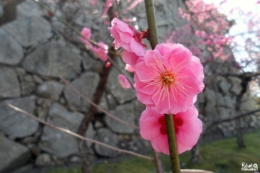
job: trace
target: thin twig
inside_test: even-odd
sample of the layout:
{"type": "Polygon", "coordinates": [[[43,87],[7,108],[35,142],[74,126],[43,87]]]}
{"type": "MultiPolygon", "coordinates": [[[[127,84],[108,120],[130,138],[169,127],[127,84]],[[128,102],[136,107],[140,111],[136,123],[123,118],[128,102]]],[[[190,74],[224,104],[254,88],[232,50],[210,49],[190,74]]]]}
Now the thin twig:
{"type": "Polygon", "coordinates": [[[260,109],[255,109],[257,110],[250,111],[243,113],[239,113],[241,114],[235,115],[224,119],[216,120],[218,121],[213,121],[209,123],[204,126],[203,132],[204,134],[206,130],[207,131],[208,128],[219,124],[225,122],[230,122],[230,121],[238,119],[243,117],[248,116],[255,113],[260,112],[260,109]]]}
{"type": "MultiPolygon", "coordinates": [[[[49,12],[54,16],[61,22],[66,26],[69,28],[81,37],[87,40],[94,45],[102,49],[107,51],[111,54],[119,57],[122,59],[122,58],[121,54],[117,53],[118,52],[108,50],[100,46],[93,40],[87,38],[78,31],[72,26],[65,21],[54,13],[51,9],[47,7],[40,2],[36,0],[33,1],[35,2],[41,6],[43,8],[49,12]]],[[[108,58],[108,59],[114,66],[119,72],[124,74],[124,73],[120,68],[112,59],[109,55],[108,58]]],[[[132,88],[134,88],[132,80],[131,81],[127,75],[127,77],[129,82],[132,88]]]]}
{"type": "Polygon", "coordinates": [[[245,78],[246,77],[251,78],[257,76],[259,76],[260,74],[260,73],[256,73],[249,72],[241,74],[229,73],[220,73],[217,75],[224,76],[228,76],[241,78],[245,78]]]}
{"type": "Polygon", "coordinates": [[[159,173],[164,173],[163,165],[162,164],[160,154],[153,149],[153,152],[156,165],[157,171],[159,173]]]}
{"type": "Polygon", "coordinates": [[[67,129],[62,128],[49,123],[21,109],[17,107],[12,105],[13,104],[6,104],[13,109],[26,115],[34,119],[43,124],[52,128],[63,132],[71,135],[79,139],[94,143],[110,149],[123,153],[125,153],[136,156],[142,158],[152,161],[154,160],[153,158],[146,156],[130,151],[122,149],[117,148],[106,144],[98,141],[81,136],[67,129]]]}
{"type": "MultiPolygon", "coordinates": [[[[109,57],[109,60],[113,65],[120,73],[125,74],[120,68],[114,61],[115,60],[111,60],[113,59],[109,57]]],[[[132,88],[134,89],[134,87],[132,79],[127,76],[129,75],[125,75],[129,82],[132,88]]],[[[121,59],[122,61],[122,58],[121,59]]]]}
{"type": "Polygon", "coordinates": [[[93,40],[92,40],[88,38],[87,38],[83,35],[77,30],[72,26],[69,24],[64,20],[60,17],[55,14],[51,9],[47,7],[42,3],[37,0],[34,0],[34,2],[35,2],[43,8],[49,12],[54,16],[61,22],[66,26],[69,28],[81,37],[87,40],[92,44],[95,46],[107,51],[110,53],[115,55],[121,57],[121,55],[111,51],[111,52],[108,50],[98,45],[98,43],[93,40]]]}
{"type": "Polygon", "coordinates": [[[68,86],[77,94],[81,97],[86,101],[92,105],[96,107],[101,111],[107,115],[108,116],[121,123],[133,128],[138,129],[139,129],[139,127],[128,123],[129,122],[126,122],[114,116],[101,107],[94,103],[88,98],[77,90],[72,86],[69,83],[69,82],[62,77],[60,75],[60,79],[68,86]]]}

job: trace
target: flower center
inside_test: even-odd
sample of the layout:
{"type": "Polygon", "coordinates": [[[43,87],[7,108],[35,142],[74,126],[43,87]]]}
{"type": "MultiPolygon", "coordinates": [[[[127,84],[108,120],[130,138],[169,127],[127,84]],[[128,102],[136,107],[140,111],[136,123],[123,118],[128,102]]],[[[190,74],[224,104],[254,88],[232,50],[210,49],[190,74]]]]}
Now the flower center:
{"type": "Polygon", "coordinates": [[[159,79],[163,86],[167,86],[168,87],[172,85],[175,81],[176,80],[175,75],[168,71],[161,73],[159,79]]]}
{"type": "MultiPolygon", "coordinates": [[[[158,119],[159,124],[161,125],[160,129],[160,133],[163,135],[166,135],[167,133],[165,118],[166,117],[162,116],[158,119]]],[[[179,127],[183,125],[183,120],[179,117],[175,118],[173,114],[174,125],[175,133],[176,135],[179,131],[179,127]]]]}

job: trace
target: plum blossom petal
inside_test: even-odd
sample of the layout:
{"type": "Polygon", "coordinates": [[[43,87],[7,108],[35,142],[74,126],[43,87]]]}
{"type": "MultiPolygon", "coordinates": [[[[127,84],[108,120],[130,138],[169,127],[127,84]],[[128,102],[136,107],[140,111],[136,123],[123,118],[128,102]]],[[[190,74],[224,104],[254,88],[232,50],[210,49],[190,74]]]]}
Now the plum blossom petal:
{"type": "Polygon", "coordinates": [[[168,54],[172,49],[172,44],[170,43],[166,43],[164,44],[160,44],[156,45],[156,48],[154,48],[160,52],[160,55],[164,56],[168,54]]]}
{"type": "Polygon", "coordinates": [[[145,52],[145,50],[143,46],[138,42],[134,39],[131,39],[130,43],[130,47],[133,52],[138,56],[144,56],[145,52]]]}
{"type": "Polygon", "coordinates": [[[164,69],[162,61],[164,61],[164,58],[163,57],[157,49],[153,50],[148,50],[146,53],[144,61],[146,65],[146,66],[151,67],[151,66],[153,67],[153,71],[156,70],[158,70],[159,67],[160,70],[164,69]]]}
{"type": "MultiPolygon", "coordinates": [[[[194,106],[190,106],[185,112],[178,113],[173,116],[175,132],[176,136],[176,140],[179,154],[183,153],[183,152],[191,149],[197,142],[199,138],[202,131],[202,123],[198,117],[198,112],[194,106]]],[[[151,142],[152,146],[157,152],[161,152],[169,155],[169,147],[167,134],[166,129],[166,125],[164,117],[164,114],[161,114],[149,107],[146,107],[142,114],[139,122],[140,126],[140,131],[141,137],[151,142]]]]}
{"type": "Polygon", "coordinates": [[[123,88],[127,89],[131,88],[131,86],[125,75],[121,74],[118,75],[118,80],[120,84],[123,88]]]}
{"type": "Polygon", "coordinates": [[[157,145],[157,139],[155,138],[151,140],[150,141],[152,146],[154,150],[158,151],[156,152],[160,151],[160,150],[157,145]]]}
{"type": "Polygon", "coordinates": [[[179,71],[190,65],[192,54],[187,48],[183,47],[183,50],[181,51],[176,52],[175,50],[171,50],[173,51],[169,54],[167,55],[171,56],[169,58],[169,62],[174,71],[178,72],[179,71]]]}
{"type": "Polygon", "coordinates": [[[156,113],[156,111],[150,108],[148,109],[146,109],[146,110],[142,112],[142,115],[139,120],[140,122],[144,119],[148,117],[152,117],[158,119],[161,117],[161,114],[156,113]]]}
{"type": "Polygon", "coordinates": [[[122,59],[126,64],[130,64],[132,66],[136,66],[134,65],[138,62],[137,61],[139,58],[137,55],[132,52],[126,51],[128,50],[123,50],[122,55],[122,59]]]}
{"type": "Polygon", "coordinates": [[[111,23],[111,27],[109,28],[111,35],[114,39],[113,43],[114,43],[116,49],[120,48],[121,46],[124,50],[122,57],[123,57],[124,62],[133,66],[136,64],[138,58],[143,57],[145,53],[145,46],[142,42],[142,39],[143,33],[138,31],[133,27],[116,18],[114,18],[111,23]],[[133,60],[130,59],[132,58],[133,60]]]}
{"type": "Polygon", "coordinates": [[[107,13],[109,8],[113,5],[113,0],[106,0],[105,4],[102,11],[102,16],[106,14],[107,13]]]}
{"type": "MultiPolygon", "coordinates": [[[[140,80],[134,80],[136,81],[135,84],[135,88],[138,88],[139,91],[145,94],[149,94],[147,95],[154,93],[157,88],[155,87],[157,86],[150,85],[152,86],[146,85],[146,84],[139,81],[140,80]]],[[[137,76],[133,76],[136,78],[137,78],[137,76]]]]}
{"type": "Polygon", "coordinates": [[[186,89],[185,90],[181,90],[181,93],[189,96],[193,96],[192,97],[201,92],[204,87],[202,88],[201,89],[201,85],[199,81],[190,70],[186,70],[185,72],[181,73],[180,72],[180,77],[178,79],[178,85],[181,89],[181,87],[185,87],[186,85],[186,89]]]}
{"type": "Polygon", "coordinates": [[[133,34],[133,30],[129,27],[129,25],[120,20],[116,18],[114,18],[111,23],[113,28],[114,26],[118,31],[119,32],[124,32],[129,34],[133,36],[134,32],[133,34]]]}
{"type": "Polygon", "coordinates": [[[169,149],[169,145],[167,135],[159,135],[156,140],[157,148],[158,146],[159,151],[167,155],[171,154],[170,153],[169,149]]]}
{"type": "Polygon", "coordinates": [[[136,84],[135,87],[137,95],[139,95],[138,99],[140,98],[142,103],[152,107],[160,113],[176,113],[186,111],[192,104],[196,95],[202,91],[204,87],[203,80],[204,79],[203,68],[198,58],[193,57],[191,52],[186,48],[179,44],[170,44],[172,43],[165,44],[163,43],[156,46],[155,50],[148,50],[145,55],[143,59],[138,59],[139,62],[135,65],[135,69],[134,78],[136,84]]]}
{"type": "Polygon", "coordinates": [[[130,43],[130,42],[134,35],[134,32],[130,26],[122,21],[116,18],[114,18],[111,23],[112,26],[109,28],[111,35],[114,39],[114,45],[116,41],[118,43],[116,44],[120,47],[121,47],[129,49],[130,43]],[[123,43],[128,43],[129,45],[128,47],[125,47],[125,44],[123,43]]]}
{"type": "Polygon", "coordinates": [[[193,72],[195,76],[198,76],[198,79],[201,81],[203,81],[204,77],[204,73],[200,73],[202,70],[203,72],[203,67],[198,57],[194,56],[192,56],[191,70],[192,69],[194,69],[193,72]],[[197,69],[199,70],[194,70],[197,69]]]}
{"type": "Polygon", "coordinates": [[[152,106],[153,105],[153,101],[152,98],[148,97],[150,95],[145,94],[141,92],[137,92],[136,95],[139,101],[146,105],[151,105],[152,106]]]}
{"type": "Polygon", "coordinates": [[[92,50],[97,57],[101,59],[101,60],[105,62],[105,60],[106,62],[108,58],[107,53],[108,47],[105,43],[101,42],[99,42],[98,45],[100,47],[96,47],[92,48],[92,50]]]}
{"type": "Polygon", "coordinates": [[[88,39],[90,39],[91,35],[91,30],[88,28],[86,27],[81,30],[81,35],[84,36],[80,38],[83,43],[85,43],[85,44],[88,49],[92,49],[92,45],[89,41],[88,39]]]}
{"type": "Polygon", "coordinates": [[[127,70],[129,72],[134,72],[134,66],[132,66],[128,64],[125,65],[125,70],[127,70]]]}
{"type": "Polygon", "coordinates": [[[140,129],[141,135],[142,137],[147,140],[150,140],[158,136],[160,132],[160,126],[158,124],[158,120],[156,118],[152,117],[145,117],[147,118],[143,119],[141,130],[140,129]]]}

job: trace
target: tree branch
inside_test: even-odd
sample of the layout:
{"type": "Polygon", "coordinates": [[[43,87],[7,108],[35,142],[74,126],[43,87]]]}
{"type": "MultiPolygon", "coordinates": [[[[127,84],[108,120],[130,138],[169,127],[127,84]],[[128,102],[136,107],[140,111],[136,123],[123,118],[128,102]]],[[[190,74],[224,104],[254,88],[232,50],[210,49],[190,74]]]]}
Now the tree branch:
{"type": "Polygon", "coordinates": [[[67,129],[62,128],[49,123],[21,109],[17,107],[10,104],[6,104],[13,109],[26,115],[30,117],[47,126],[60,131],[66,133],[75,137],[82,140],[91,142],[102,146],[119,152],[128,154],[136,156],[142,158],[152,161],[154,161],[154,159],[150,157],[146,156],[130,151],[122,149],[117,148],[106,144],[95,140],[84,137],[73,132],[67,129]]]}
{"type": "Polygon", "coordinates": [[[139,127],[128,123],[129,122],[126,122],[114,116],[108,112],[104,109],[93,102],[88,98],[84,95],[82,94],[77,90],[69,84],[69,82],[62,77],[60,75],[60,79],[68,86],[77,94],[81,97],[86,101],[97,108],[98,109],[104,113],[111,118],[112,118],[117,121],[130,127],[137,129],[139,129],[139,127]]]}
{"type": "Polygon", "coordinates": [[[205,127],[203,131],[204,131],[203,134],[209,127],[217,125],[224,122],[229,122],[233,120],[234,120],[250,115],[255,113],[260,112],[260,109],[257,109],[255,110],[244,113],[241,113],[237,115],[229,117],[229,118],[222,119],[214,121],[213,121],[209,123],[204,126],[205,127]]]}

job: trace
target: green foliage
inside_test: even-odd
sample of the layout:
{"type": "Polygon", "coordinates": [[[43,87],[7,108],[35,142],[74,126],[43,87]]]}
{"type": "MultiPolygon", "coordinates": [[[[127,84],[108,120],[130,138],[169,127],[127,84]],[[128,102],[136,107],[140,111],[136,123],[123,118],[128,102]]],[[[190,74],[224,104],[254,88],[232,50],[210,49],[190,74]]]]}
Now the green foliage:
{"type": "Polygon", "coordinates": [[[217,173],[234,173],[241,172],[241,162],[252,163],[256,163],[260,166],[260,154],[259,150],[260,138],[260,130],[256,133],[244,135],[244,139],[247,146],[247,148],[239,148],[236,142],[236,138],[233,138],[222,140],[211,142],[204,145],[200,148],[201,163],[196,165],[188,163],[190,157],[190,153],[186,153],[181,156],[181,160],[187,163],[187,168],[197,168],[211,170],[217,173]]]}
{"type": "MultiPolygon", "coordinates": [[[[260,154],[259,150],[260,144],[260,130],[259,132],[244,135],[244,138],[247,148],[237,148],[236,138],[225,139],[207,143],[200,147],[201,164],[189,164],[190,152],[187,152],[179,156],[182,163],[185,163],[186,167],[184,168],[189,168],[210,170],[216,173],[236,173],[241,172],[241,162],[252,163],[257,163],[260,167],[260,154]]],[[[115,161],[109,161],[107,162],[94,164],[92,168],[93,173],[156,173],[155,163],[136,157],[128,157],[128,158],[115,161]]],[[[58,168],[54,170],[50,171],[44,171],[39,173],[82,173],[80,166],[75,166],[68,168],[58,168]]],[[[170,172],[171,169],[169,156],[163,155],[162,159],[165,171],[166,172],[170,172]]]]}
{"type": "MultiPolygon", "coordinates": [[[[241,172],[241,162],[252,163],[257,163],[260,167],[260,154],[259,150],[260,142],[260,130],[256,133],[248,134],[244,135],[244,139],[247,146],[247,148],[237,148],[236,138],[225,139],[207,143],[201,146],[200,148],[201,164],[189,164],[190,152],[186,152],[180,156],[181,163],[186,163],[186,168],[190,168],[210,170],[216,173],[234,173],[241,172]]],[[[156,171],[155,167],[153,162],[148,161],[135,157],[131,157],[129,158],[115,162],[114,161],[106,163],[99,164],[93,165],[93,173],[128,173],[132,172],[137,173],[155,173],[156,171]]],[[[171,168],[169,158],[168,156],[162,156],[165,171],[169,172],[171,168]]]]}
{"type": "Polygon", "coordinates": [[[73,167],[65,168],[57,168],[50,171],[42,171],[38,173],[82,173],[82,170],[80,166],[71,166],[73,167]]]}

